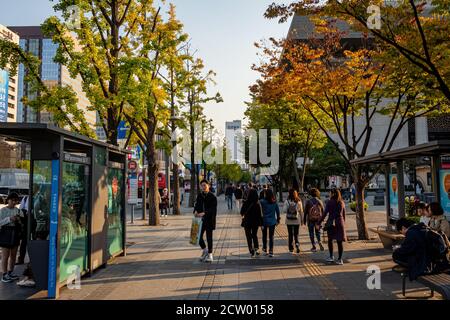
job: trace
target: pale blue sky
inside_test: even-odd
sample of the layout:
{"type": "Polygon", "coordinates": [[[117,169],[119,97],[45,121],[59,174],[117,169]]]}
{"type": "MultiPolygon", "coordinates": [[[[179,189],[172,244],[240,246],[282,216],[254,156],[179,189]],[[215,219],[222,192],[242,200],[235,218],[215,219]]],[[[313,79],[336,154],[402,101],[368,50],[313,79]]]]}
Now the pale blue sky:
{"type": "MultiPolygon", "coordinates": [[[[290,22],[280,25],[274,20],[265,20],[263,14],[268,5],[273,2],[284,2],[275,0],[171,0],[176,6],[179,19],[184,23],[185,31],[191,36],[193,48],[198,49],[198,56],[204,60],[207,68],[212,69],[217,73],[216,81],[218,85],[210,88],[211,95],[218,91],[222,94],[225,101],[219,104],[210,104],[205,107],[207,116],[214,120],[214,124],[219,131],[224,132],[225,121],[242,119],[245,108],[244,101],[249,101],[248,88],[256,79],[258,75],[250,69],[252,63],[257,62],[256,49],[252,43],[264,38],[275,37],[285,37],[288,31],[290,22]]],[[[55,13],[52,8],[53,2],[46,0],[0,0],[0,24],[7,25],[39,25],[49,16],[55,13]]]]}

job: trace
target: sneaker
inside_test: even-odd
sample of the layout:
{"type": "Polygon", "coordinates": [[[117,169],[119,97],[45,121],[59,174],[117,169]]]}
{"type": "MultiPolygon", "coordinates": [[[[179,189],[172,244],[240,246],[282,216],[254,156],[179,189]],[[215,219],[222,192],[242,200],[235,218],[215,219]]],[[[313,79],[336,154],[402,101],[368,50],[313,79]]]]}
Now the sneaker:
{"type": "Polygon", "coordinates": [[[9,274],[5,273],[7,274],[4,273],[1,280],[2,282],[7,283],[13,282],[14,280],[10,278],[9,274]]]}
{"type": "Polygon", "coordinates": [[[343,265],[344,264],[342,259],[338,259],[336,262],[336,264],[341,265],[343,265]]]}
{"type": "Polygon", "coordinates": [[[262,250],[265,256],[269,255],[268,254],[267,249],[264,249],[262,250]]]}
{"type": "Polygon", "coordinates": [[[19,276],[12,273],[8,273],[9,277],[14,281],[20,279],[20,277],[19,276]]]}
{"type": "Polygon", "coordinates": [[[324,251],[324,248],[322,244],[323,243],[319,243],[320,251],[324,251]]]}
{"type": "Polygon", "coordinates": [[[18,286],[23,287],[35,287],[35,281],[31,279],[27,278],[24,278],[24,279],[18,282],[17,283],[18,286]]]}
{"type": "Polygon", "coordinates": [[[272,252],[270,252],[268,256],[271,258],[274,256],[272,252]]]}
{"type": "Polygon", "coordinates": [[[256,248],[255,252],[256,256],[259,256],[261,253],[258,248],[257,250],[256,248]]]}
{"type": "Polygon", "coordinates": [[[210,263],[214,261],[213,256],[212,254],[208,254],[206,260],[205,258],[205,262],[210,262],[210,263]]]}
{"type": "Polygon", "coordinates": [[[292,253],[293,253],[294,250],[293,249],[289,249],[289,252],[292,253]]]}
{"type": "Polygon", "coordinates": [[[208,255],[208,250],[206,249],[204,249],[200,258],[199,259],[202,263],[206,258],[208,255]]]}
{"type": "Polygon", "coordinates": [[[335,261],[334,257],[328,257],[326,260],[326,262],[331,263],[335,262],[335,261]]]}
{"type": "Polygon", "coordinates": [[[311,248],[310,251],[313,252],[317,252],[317,250],[315,246],[311,248]]]}
{"type": "Polygon", "coordinates": [[[298,244],[296,247],[296,253],[299,254],[300,252],[300,248],[298,244]]]}

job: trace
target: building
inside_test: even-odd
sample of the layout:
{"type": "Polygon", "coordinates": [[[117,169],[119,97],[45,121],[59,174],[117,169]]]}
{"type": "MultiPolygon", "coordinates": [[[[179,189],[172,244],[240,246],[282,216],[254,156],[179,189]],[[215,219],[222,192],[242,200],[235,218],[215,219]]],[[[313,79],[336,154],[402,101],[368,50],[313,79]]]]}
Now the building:
{"type": "MultiPolygon", "coordinates": [[[[0,70],[0,122],[16,122],[18,106],[18,74],[12,76],[8,70],[0,70]]],[[[0,139],[0,152],[2,156],[0,159],[0,168],[12,168],[16,166],[18,153],[17,148],[17,144],[12,142],[8,142],[3,139],[0,139]]],[[[19,36],[9,29],[2,25],[0,25],[0,39],[11,41],[19,45],[19,36]]]]}
{"type": "MultiPolygon", "coordinates": [[[[435,117],[421,117],[409,122],[401,130],[395,140],[391,150],[395,150],[429,142],[430,141],[450,139],[450,115],[442,115],[435,117]]],[[[315,32],[315,26],[308,16],[294,15],[288,34],[288,39],[300,42],[308,42],[312,37],[321,39],[315,32]]],[[[391,121],[391,117],[376,113],[370,123],[373,130],[368,148],[365,155],[368,156],[379,153],[381,147],[386,134],[386,129],[391,121]]],[[[336,27],[345,33],[340,41],[346,50],[356,50],[364,45],[369,45],[373,41],[373,37],[370,35],[366,37],[360,32],[353,31],[345,21],[336,20],[336,27]]],[[[404,181],[415,181],[421,185],[422,190],[427,191],[431,190],[430,174],[431,174],[429,159],[417,159],[414,169],[405,172],[405,177],[404,181]]],[[[366,122],[363,116],[355,118],[355,131],[357,137],[366,129],[366,122]]],[[[374,184],[380,187],[384,184],[384,176],[379,177],[375,177],[374,184]]],[[[358,143],[356,149],[361,150],[364,138],[358,143]]],[[[335,140],[340,142],[340,139],[334,134],[330,134],[335,140]]],[[[394,120],[393,128],[397,127],[399,120],[394,120]]],[[[349,122],[348,131],[352,132],[351,124],[349,122]]],[[[409,188],[413,189],[412,182],[409,188]]],[[[387,100],[380,103],[387,103],[387,100]]],[[[339,144],[343,147],[343,142],[339,144]]]]}
{"type": "MultiPolygon", "coordinates": [[[[67,68],[53,61],[58,48],[58,44],[53,43],[52,39],[44,35],[39,26],[11,26],[10,29],[19,35],[20,39],[19,43],[22,49],[33,54],[41,59],[42,63],[40,73],[41,78],[46,85],[51,86],[59,85],[62,86],[71,86],[77,95],[79,108],[83,110],[87,121],[93,130],[95,130],[96,116],[95,111],[88,111],[89,102],[81,86],[81,78],[72,79],[67,68]]],[[[17,122],[36,123],[52,123],[52,115],[45,111],[36,111],[24,105],[20,100],[25,96],[32,100],[37,94],[32,92],[24,80],[26,75],[26,71],[23,65],[21,64],[18,71],[18,103],[17,122]]]]}
{"type": "Polygon", "coordinates": [[[236,120],[225,123],[225,138],[227,151],[231,153],[231,161],[242,165],[245,163],[244,152],[243,144],[241,140],[242,138],[242,124],[241,120],[236,120]]]}

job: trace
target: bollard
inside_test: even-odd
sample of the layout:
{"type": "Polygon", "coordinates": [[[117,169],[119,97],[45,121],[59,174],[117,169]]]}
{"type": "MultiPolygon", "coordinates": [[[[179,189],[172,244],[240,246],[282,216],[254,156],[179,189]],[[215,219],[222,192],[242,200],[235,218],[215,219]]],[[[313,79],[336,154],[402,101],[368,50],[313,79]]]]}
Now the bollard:
{"type": "Polygon", "coordinates": [[[132,204],[131,203],[132,208],[131,217],[131,224],[134,224],[134,206],[136,205],[132,204]]]}

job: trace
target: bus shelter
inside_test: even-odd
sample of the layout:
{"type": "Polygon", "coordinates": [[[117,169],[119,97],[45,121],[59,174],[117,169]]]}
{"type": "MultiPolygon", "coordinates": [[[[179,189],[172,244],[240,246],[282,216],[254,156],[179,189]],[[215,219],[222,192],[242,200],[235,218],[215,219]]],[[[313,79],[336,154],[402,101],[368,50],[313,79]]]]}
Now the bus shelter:
{"type": "Polygon", "coordinates": [[[404,178],[405,162],[413,160],[418,164],[425,159],[430,165],[429,175],[431,188],[431,192],[427,193],[425,201],[429,202],[436,201],[440,203],[444,209],[447,219],[450,219],[450,140],[437,140],[426,143],[359,158],[350,162],[354,165],[361,165],[382,166],[385,177],[386,185],[386,201],[387,225],[394,225],[395,221],[405,216],[406,201],[405,184],[404,178]]]}
{"type": "Polygon", "coordinates": [[[30,175],[28,213],[28,253],[34,278],[38,289],[47,291],[49,298],[57,298],[61,287],[69,283],[75,282],[81,276],[92,273],[96,269],[105,265],[113,257],[126,254],[126,228],[125,203],[127,156],[128,152],[117,147],[47,124],[15,123],[0,123],[0,135],[8,140],[25,143],[30,146],[30,175]]]}

